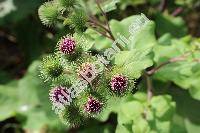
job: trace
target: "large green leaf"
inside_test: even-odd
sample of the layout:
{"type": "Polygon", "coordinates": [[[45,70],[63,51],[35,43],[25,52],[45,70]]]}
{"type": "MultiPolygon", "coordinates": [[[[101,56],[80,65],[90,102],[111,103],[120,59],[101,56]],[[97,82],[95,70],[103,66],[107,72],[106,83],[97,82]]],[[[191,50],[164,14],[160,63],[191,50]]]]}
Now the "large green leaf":
{"type": "Polygon", "coordinates": [[[134,95],[132,99],[126,100],[122,103],[119,104],[119,108],[117,112],[118,114],[118,125],[116,131],[117,132],[121,131],[128,132],[147,133],[151,132],[152,133],[160,132],[165,133],[169,133],[172,127],[173,118],[175,111],[175,102],[173,102],[171,96],[167,95],[158,95],[160,96],[155,96],[151,99],[150,103],[146,100],[144,103],[141,96],[138,100],[134,95]]]}
{"type": "MultiPolygon", "coordinates": [[[[160,69],[154,76],[154,78],[164,81],[171,81],[178,85],[179,86],[185,89],[188,89],[192,97],[196,99],[200,99],[200,87],[198,83],[200,82],[199,69],[200,65],[199,62],[194,61],[194,60],[199,58],[200,51],[198,50],[189,55],[184,61],[181,61],[167,65],[160,69]]],[[[194,46],[194,41],[195,40],[190,37],[186,37],[179,40],[168,37],[167,36],[169,35],[165,35],[159,39],[159,44],[155,46],[154,51],[155,54],[154,59],[157,64],[161,64],[163,62],[167,61],[172,58],[177,57],[179,57],[191,51],[194,51],[195,45],[194,46]]]]}
{"type": "MultiPolygon", "coordinates": [[[[143,16],[141,15],[133,15],[121,21],[113,20],[110,21],[110,25],[112,33],[117,41],[119,37],[118,33],[119,34],[127,39],[129,43],[128,43],[126,47],[130,50],[131,49],[138,49],[142,50],[152,48],[155,44],[156,42],[154,33],[155,25],[153,21],[144,21],[147,23],[144,23],[143,16]],[[132,25],[138,25],[137,32],[129,32],[129,27],[132,25]],[[141,19],[142,23],[143,24],[137,24],[141,19]],[[144,38],[145,36],[145,40],[144,38]]],[[[112,41],[102,36],[95,31],[91,29],[87,29],[86,33],[91,35],[91,37],[95,40],[94,49],[95,49],[99,51],[105,50],[107,48],[111,47],[113,43],[112,41]]],[[[130,28],[133,29],[134,31],[134,28],[130,28]]]]}
{"type": "MultiPolygon", "coordinates": [[[[123,67],[125,72],[129,72],[127,73],[130,77],[135,78],[137,78],[141,76],[142,71],[153,64],[152,59],[150,55],[153,47],[156,43],[154,32],[155,24],[151,21],[146,21],[144,22],[142,15],[136,15],[127,18],[121,21],[113,20],[110,21],[111,30],[115,38],[117,39],[119,38],[118,33],[122,36],[128,40],[128,44],[126,44],[126,48],[125,49],[130,51],[121,51],[115,55],[115,64],[118,66],[123,67]],[[134,24],[138,25],[137,24],[139,20],[142,20],[142,24],[140,24],[138,29],[137,30],[134,34],[129,32],[129,26],[133,25],[134,24]]],[[[112,41],[102,36],[101,36],[93,30],[90,29],[86,31],[86,33],[91,35],[91,36],[95,41],[93,48],[94,49],[98,51],[102,51],[112,46],[112,41]]]]}
{"type": "Polygon", "coordinates": [[[150,128],[149,123],[148,125],[148,121],[147,121],[143,118],[139,117],[141,118],[136,119],[138,120],[134,122],[132,126],[132,131],[138,133],[149,133],[151,129],[150,128]]]}
{"type": "Polygon", "coordinates": [[[17,93],[17,89],[14,88],[16,87],[5,86],[7,85],[1,85],[0,88],[0,107],[1,105],[0,114],[0,121],[4,120],[10,117],[15,116],[15,115],[17,111],[18,102],[17,93]]]}
{"type": "Polygon", "coordinates": [[[130,128],[128,128],[124,125],[117,125],[116,131],[114,132],[119,133],[130,133],[131,132],[130,128]]]}
{"type": "Polygon", "coordinates": [[[128,102],[121,104],[121,105],[120,109],[118,113],[118,123],[121,124],[132,124],[132,121],[138,119],[138,117],[140,117],[144,110],[144,107],[140,102],[136,101],[130,101],[132,102],[128,102]]]}
{"type": "Polygon", "coordinates": [[[189,132],[191,133],[195,131],[195,130],[198,131],[198,128],[200,124],[200,118],[199,120],[200,115],[198,110],[200,109],[200,101],[192,98],[187,90],[184,90],[172,84],[166,84],[166,82],[161,82],[157,80],[154,83],[154,94],[158,94],[158,93],[163,95],[165,94],[169,94],[171,95],[174,102],[176,102],[176,113],[173,117],[173,121],[172,125],[171,130],[172,133],[185,133],[189,132]]]}
{"type": "Polygon", "coordinates": [[[115,64],[118,66],[123,68],[124,69],[124,73],[130,77],[135,78],[139,78],[141,75],[143,70],[152,65],[153,65],[153,63],[150,57],[148,54],[150,50],[136,50],[134,49],[130,51],[123,51],[116,55],[115,58],[115,64]]]}
{"type": "Polygon", "coordinates": [[[160,119],[163,120],[170,120],[172,117],[174,113],[175,109],[175,102],[172,102],[172,100],[170,96],[166,95],[162,95],[162,96],[153,97],[151,100],[151,107],[154,112],[155,116],[160,119]]]}
{"type": "Polygon", "coordinates": [[[129,42],[127,45],[128,49],[145,49],[152,48],[155,44],[156,43],[154,29],[155,31],[155,23],[152,21],[148,21],[144,19],[144,15],[134,15],[121,20],[123,21],[112,20],[110,21],[111,29],[112,33],[117,40],[120,36],[116,34],[120,34],[120,35],[125,37],[129,42]],[[141,23],[138,22],[142,21],[141,22],[141,23]]]}
{"type": "Polygon", "coordinates": [[[102,51],[112,46],[112,41],[109,39],[108,39],[105,37],[101,35],[92,29],[88,29],[85,33],[87,33],[85,34],[91,36],[92,40],[93,38],[94,44],[92,48],[94,50],[98,51],[102,51]]]}
{"type": "Polygon", "coordinates": [[[136,78],[140,77],[143,70],[152,65],[153,65],[152,58],[150,55],[153,47],[156,43],[154,32],[155,24],[151,21],[146,21],[141,24],[137,24],[139,20],[142,20],[142,15],[136,15],[127,18],[119,22],[120,21],[113,20],[109,23],[111,23],[111,28],[113,35],[114,33],[115,38],[119,38],[118,33],[122,36],[126,38],[129,42],[127,45],[127,49],[130,51],[122,51],[118,53],[115,57],[115,64],[118,66],[123,67],[125,72],[131,77],[136,78]],[[139,25],[138,29],[133,29],[135,28],[131,29],[137,31],[130,33],[130,29],[131,25],[139,25]]]}
{"type": "Polygon", "coordinates": [[[146,102],[147,98],[146,100],[146,94],[145,94],[141,92],[137,92],[136,94],[132,95],[131,94],[126,96],[127,97],[120,98],[114,97],[110,97],[108,100],[107,107],[102,113],[98,119],[98,120],[102,121],[106,121],[111,113],[114,112],[112,113],[116,113],[120,112],[121,113],[122,108],[120,107],[124,105],[125,106],[127,105],[124,103],[130,102],[134,100],[138,101],[142,103],[146,102]]]}
{"type": "Polygon", "coordinates": [[[45,126],[49,126],[52,128],[57,129],[61,129],[65,126],[63,125],[59,127],[58,127],[61,123],[51,108],[51,105],[48,97],[49,87],[48,85],[45,86],[43,82],[39,79],[38,74],[38,67],[40,64],[39,60],[32,63],[32,64],[29,68],[27,73],[25,77],[19,81],[19,90],[20,102],[22,106],[26,105],[27,106],[27,110],[24,110],[23,113],[24,114],[27,116],[27,120],[24,125],[24,128],[31,129],[32,131],[41,129],[41,128],[45,126]]]}

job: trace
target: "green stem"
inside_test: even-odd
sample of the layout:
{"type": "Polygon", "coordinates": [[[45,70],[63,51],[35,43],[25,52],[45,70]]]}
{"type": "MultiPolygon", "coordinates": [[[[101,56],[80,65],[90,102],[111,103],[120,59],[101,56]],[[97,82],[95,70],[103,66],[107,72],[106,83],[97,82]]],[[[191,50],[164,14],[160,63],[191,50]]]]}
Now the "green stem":
{"type": "Polygon", "coordinates": [[[145,75],[147,86],[147,100],[150,101],[153,96],[153,88],[152,81],[150,77],[147,73],[143,74],[145,75]]]}

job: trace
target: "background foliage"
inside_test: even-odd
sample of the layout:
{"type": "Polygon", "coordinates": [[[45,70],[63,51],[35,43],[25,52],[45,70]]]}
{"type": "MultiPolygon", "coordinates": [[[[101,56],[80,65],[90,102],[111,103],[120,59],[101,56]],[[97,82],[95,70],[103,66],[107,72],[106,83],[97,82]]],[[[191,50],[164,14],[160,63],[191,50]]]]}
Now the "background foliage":
{"type": "MultiPolygon", "coordinates": [[[[61,36],[72,31],[66,26],[59,24],[54,28],[47,28],[42,25],[38,17],[37,11],[39,6],[45,1],[39,0],[0,0],[0,59],[1,63],[0,70],[0,130],[3,132],[53,132],[51,133],[60,132],[108,132],[127,133],[132,132],[141,133],[158,132],[165,133],[169,132],[176,133],[196,133],[200,132],[200,116],[199,112],[200,108],[200,65],[198,60],[194,61],[193,59],[200,59],[200,54],[197,50],[187,58],[188,59],[181,62],[172,63],[167,65],[161,69],[152,76],[153,91],[154,95],[150,102],[147,98],[146,88],[147,88],[144,77],[139,78],[137,87],[139,91],[135,94],[126,97],[121,100],[117,99],[110,99],[108,105],[109,107],[99,119],[93,119],[85,123],[85,125],[80,127],[71,129],[62,124],[51,109],[50,103],[48,99],[48,94],[49,88],[38,77],[38,67],[41,57],[46,54],[51,53],[56,43],[61,36]]],[[[145,26],[143,30],[139,32],[134,40],[136,42],[134,48],[130,45],[130,52],[122,52],[117,55],[119,57],[115,64],[119,65],[124,63],[120,57],[125,57],[130,60],[127,70],[131,75],[132,65],[138,72],[134,77],[141,77],[141,70],[145,69],[153,65],[156,66],[174,57],[179,57],[189,51],[200,48],[200,29],[199,25],[200,19],[200,4],[198,0],[167,0],[167,3],[162,0],[119,0],[115,2],[108,0],[103,7],[107,11],[110,22],[112,33],[116,36],[117,31],[126,35],[128,26],[141,12],[145,14],[153,21],[145,26]],[[145,54],[137,54],[146,50],[146,48],[153,46],[153,60],[148,58],[145,54]]],[[[94,49],[100,51],[106,48],[109,43],[106,39],[96,34],[91,30],[87,30],[88,34],[92,35],[95,42],[94,49]]],[[[87,0],[89,7],[93,13],[99,15],[99,12],[94,5],[94,0],[87,0]]]]}

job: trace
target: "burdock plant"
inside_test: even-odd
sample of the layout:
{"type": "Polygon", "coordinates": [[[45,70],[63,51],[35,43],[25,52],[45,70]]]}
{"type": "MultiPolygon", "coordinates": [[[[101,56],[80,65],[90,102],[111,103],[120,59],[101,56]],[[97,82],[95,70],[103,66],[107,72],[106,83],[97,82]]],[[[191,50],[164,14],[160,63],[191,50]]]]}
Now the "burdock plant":
{"type": "Polygon", "coordinates": [[[59,79],[63,74],[65,67],[65,65],[61,58],[62,57],[60,57],[56,55],[50,55],[48,56],[44,58],[43,57],[42,65],[40,67],[41,76],[44,80],[45,78],[45,81],[51,80],[53,81],[59,79]]]}
{"type": "MultiPolygon", "coordinates": [[[[116,96],[119,98],[124,95],[130,93],[132,88],[134,87],[134,80],[130,78],[125,74],[123,72],[123,68],[116,70],[115,64],[111,63],[103,64],[102,61],[98,61],[98,57],[93,52],[92,54],[90,49],[86,50],[84,49],[86,44],[81,41],[77,38],[77,34],[82,34],[83,36],[87,27],[94,28],[98,32],[109,39],[114,40],[114,37],[111,32],[109,25],[105,26],[102,25],[101,21],[97,22],[97,19],[93,16],[87,14],[87,13],[76,0],[56,0],[52,1],[46,2],[39,7],[39,16],[43,24],[50,26],[56,25],[58,23],[68,24],[70,28],[74,29],[75,33],[71,34],[64,35],[57,43],[55,53],[51,55],[44,58],[40,66],[41,76],[45,81],[49,81],[53,86],[49,93],[49,97],[54,109],[63,123],[69,124],[71,126],[77,126],[81,124],[89,118],[94,117],[98,117],[104,111],[107,106],[107,100],[112,96],[116,96]],[[99,67],[104,68],[99,72],[99,67]]],[[[100,6],[97,0],[97,4],[100,8],[100,6]]]]}
{"type": "Polygon", "coordinates": [[[56,22],[58,18],[59,14],[58,4],[57,6],[56,2],[52,1],[49,2],[46,2],[42,5],[40,7],[38,11],[39,17],[42,23],[47,26],[53,26],[56,22]]]}

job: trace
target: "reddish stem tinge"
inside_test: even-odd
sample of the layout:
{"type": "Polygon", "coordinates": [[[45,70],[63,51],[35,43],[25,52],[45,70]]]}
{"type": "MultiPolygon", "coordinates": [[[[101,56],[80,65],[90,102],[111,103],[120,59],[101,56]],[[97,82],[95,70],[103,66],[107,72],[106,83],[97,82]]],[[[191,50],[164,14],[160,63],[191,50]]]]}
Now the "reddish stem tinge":
{"type": "Polygon", "coordinates": [[[176,16],[180,14],[183,10],[183,9],[184,8],[180,7],[176,9],[175,9],[173,13],[172,12],[172,16],[176,16]]]}
{"type": "Polygon", "coordinates": [[[172,58],[167,61],[162,63],[156,67],[149,71],[147,71],[147,74],[150,75],[154,74],[156,72],[161,68],[164,66],[166,66],[168,64],[180,61],[182,61],[186,60],[186,56],[187,57],[192,53],[190,52],[186,52],[186,53],[178,57],[176,57],[172,58]]]}

